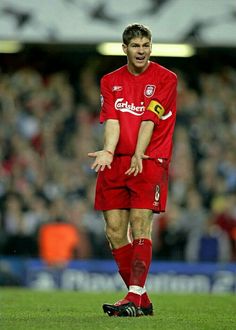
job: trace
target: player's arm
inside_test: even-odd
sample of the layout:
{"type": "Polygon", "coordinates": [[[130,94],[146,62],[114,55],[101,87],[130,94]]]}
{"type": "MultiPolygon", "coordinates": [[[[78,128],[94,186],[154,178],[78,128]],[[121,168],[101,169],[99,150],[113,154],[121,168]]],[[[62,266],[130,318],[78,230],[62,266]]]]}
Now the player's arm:
{"type": "Polygon", "coordinates": [[[153,132],[154,126],[159,125],[161,119],[165,114],[167,115],[172,114],[171,110],[174,110],[176,101],[176,96],[177,78],[175,74],[172,74],[165,77],[162,82],[162,86],[161,91],[158,91],[158,94],[151,100],[144,113],[138,136],[138,139],[135,153],[132,158],[130,168],[125,173],[129,175],[132,174],[136,175],[142,172],[143,168],[142,160],[149,157],[145,155],[146,149],[150,142],[153,132]]]}
{"type": "Polygon", "coordinates": [[[142,121],[141,125],[139,130],[137,143],[135,152],[131,160],[131,164],[129,169],[126,172],[127,175],[134,174],[135,177],[137,174],[142,172],[143,168],[142,160],[148,158],[148,157],[145,153],[146,149],[150,142],[152,135],[154,127],[154,122],[150,120],[146,120],[148,121],[142,121]]]}
{"type": "Polygon", "coordinates": [[[119,120],[117,119],[108,119],[105,124],[104,143],[104,150],[107,150],[113,153],[113,155],[118,142],[120,134],[120,129],[119,120]]]}
{"type": "Polygon", "coordinates": [[[97,172],[101,170],[102,171],[104,170],[106,166],[110,169],[117,143],[118,143],[120,132],[120,128],[119,121],[116,119],[109,119],[105,121],[104,140],[104,146],[102,150],[94,152],[88,153],[89,158],[90,157],[95,158],[95,159],[91,167],[91,169],[93,169],[97,172]]]}

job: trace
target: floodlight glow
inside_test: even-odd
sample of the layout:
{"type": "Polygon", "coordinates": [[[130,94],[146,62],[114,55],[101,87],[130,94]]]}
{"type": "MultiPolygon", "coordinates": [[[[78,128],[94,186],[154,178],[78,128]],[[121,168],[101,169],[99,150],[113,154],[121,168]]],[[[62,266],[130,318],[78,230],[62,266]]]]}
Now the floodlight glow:
{"type": "MultiPolygon", "coordinates": [[[[194,55],[195,54],[195,50],[193,46],[186,44],[164,44],[160,43],[160,44],[157,43],[152,45],[152,56],[177,57],[190,57],[194,55]]],[[[98,45],[97,49],[100,54],[105,55],[116,56],[120,56],[125,55],[122,49],[121,43],[103,43],[99,45],[98,45]]]]}
{"type": "Polygon", "coordinates": [[[9,40],[0,40],[0,53],[16,53],[20,51],[23,47],[21,43],[17,41],[9,40]]]}

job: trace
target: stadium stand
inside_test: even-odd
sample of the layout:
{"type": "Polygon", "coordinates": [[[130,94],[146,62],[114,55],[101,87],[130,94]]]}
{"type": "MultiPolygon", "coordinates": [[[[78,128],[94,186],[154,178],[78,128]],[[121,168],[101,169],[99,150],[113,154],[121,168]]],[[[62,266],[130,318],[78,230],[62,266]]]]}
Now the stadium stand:
{"type": "MultiPolygon", "coordinates": [[[[103,221],[101,215],[93,211],[93,199],[95,180],[95,175],[90,169],[90,161],[87,157],[87,152],[99,148],[101,141],[101,126],[98,121],[99,107],[99,92],[98,77],[115,64],[110,58],[106,65],[101,66],[101,57],[86,61],[86,66],[81,65],[76,73],[67,67],[50,68],[50,60],[46,71],[32,60],[26,67],[25,63],[12,66],[3,65],[0,77],[0,200],[0,255],[13,255],[39,256],[38,235],[40,228],[53,219],[52,205],[58,203],[63,210],[63,218],[82,232],[85,249],[77,258],[111,258],[103,232],[103,221]]],[[[197,74],[176,66],[175,70],[179,76],[177,126],[174,143],[175,147],[171,169],[170,194],[167,211],[154,225],[154,258],[161,259],[196,261],[236,261],[235,241],[236,219],[236,133],[236,98],[235,94],[236,72],[235,67],[223,65],[206,69],[202,66],[197,74]],[[215,248],[212,254],[204,255],[202,245],[211,242],[215,248]],[[195,243],[191,237],[199,238],[195,243]]],[[[5,58],[5,65],[13,60],[5,58]]]]}

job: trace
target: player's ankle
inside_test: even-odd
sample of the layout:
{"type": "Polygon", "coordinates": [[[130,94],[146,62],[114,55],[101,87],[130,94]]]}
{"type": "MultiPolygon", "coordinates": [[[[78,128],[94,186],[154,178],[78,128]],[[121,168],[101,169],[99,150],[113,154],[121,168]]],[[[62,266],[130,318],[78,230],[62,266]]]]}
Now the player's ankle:
{"type": "Polygon", "coordinates": [[[141,297],[141,306],[144,307],[148,307],[151,303],[151,302],[148,296],[147,292],[146,292],[142,294],[141,297]]]}
{"type": "Polygon", "coordinates": [[[140,307],[141,305],[141,295],[133,293],[134,292],[128,292],[128,293],[125,298],[127,300],[134,303],[136,307],[140,307]]]}

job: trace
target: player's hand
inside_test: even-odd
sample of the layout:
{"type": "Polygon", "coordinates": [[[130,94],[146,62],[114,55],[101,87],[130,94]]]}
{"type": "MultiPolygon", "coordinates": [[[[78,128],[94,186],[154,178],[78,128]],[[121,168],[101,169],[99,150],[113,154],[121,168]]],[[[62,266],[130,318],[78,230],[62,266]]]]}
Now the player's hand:
{"type": "Polygon", "coordinates": [[[105,150],[101,150],[99,151],[88,153],[88,157],[95,158],[95,159],[91,166],[91,169],[95,170],[95,172],[102,171],[107,167],[110,169],[111,169],[111,164],[113,160],[113,155],[105,150]]]}
{"type": "Polygon", "coordinates": [[[131,159],[131,162],[130,167],[125,173],[126,175],[130,175],[133,174],[135,176],[143,171],[143,159],[148,159],[149,157],[149,156],[142,154],[134,154],[131,159]]]}

